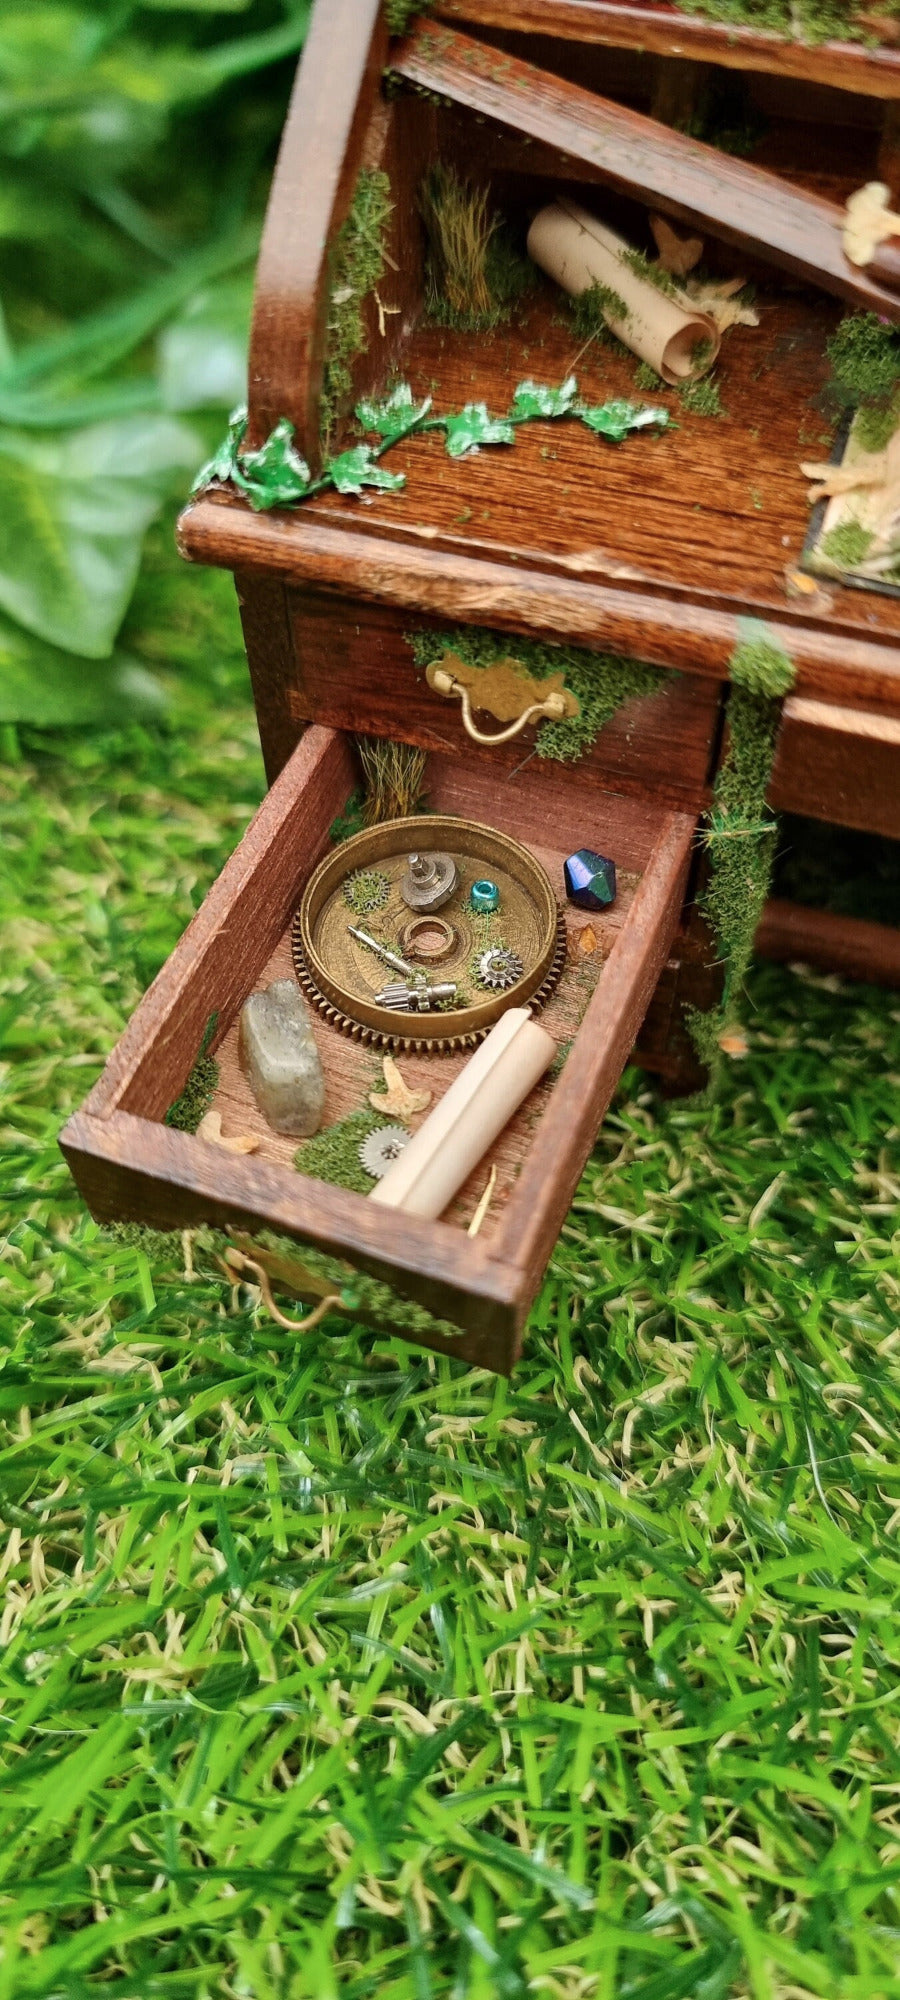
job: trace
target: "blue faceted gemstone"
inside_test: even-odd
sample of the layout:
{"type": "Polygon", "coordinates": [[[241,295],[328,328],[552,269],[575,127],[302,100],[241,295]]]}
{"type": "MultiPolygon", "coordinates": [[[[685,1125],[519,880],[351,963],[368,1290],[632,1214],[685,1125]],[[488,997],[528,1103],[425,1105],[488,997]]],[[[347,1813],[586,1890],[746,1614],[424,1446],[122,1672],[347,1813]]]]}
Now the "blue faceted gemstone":
{"type": "Polygon", "coordinates": [[[597,911],[613,904],[616,894],[616,870],[614,861],[585,847],[571,855],[564,864],[564,876],[567,896],[570,902],[582,909],[597,911]]]}

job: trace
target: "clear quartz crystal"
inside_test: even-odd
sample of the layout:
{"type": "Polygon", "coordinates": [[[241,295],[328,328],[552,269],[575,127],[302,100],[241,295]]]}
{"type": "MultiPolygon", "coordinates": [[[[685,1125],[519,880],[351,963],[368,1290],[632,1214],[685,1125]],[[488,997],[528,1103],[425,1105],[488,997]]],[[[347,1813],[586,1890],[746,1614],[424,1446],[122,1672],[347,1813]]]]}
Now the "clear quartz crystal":
{"type": "Polygon", "coordinates": [[[265,990],[251,994],[243,1008],[240,1022],[239,1057],[258,1105],[268,1123],[278,1132],[304,1138],[319,1130],[324,1106],[324,1075],[312,1028],[310,1011],[293,979],[273,981],[265,990]]]}

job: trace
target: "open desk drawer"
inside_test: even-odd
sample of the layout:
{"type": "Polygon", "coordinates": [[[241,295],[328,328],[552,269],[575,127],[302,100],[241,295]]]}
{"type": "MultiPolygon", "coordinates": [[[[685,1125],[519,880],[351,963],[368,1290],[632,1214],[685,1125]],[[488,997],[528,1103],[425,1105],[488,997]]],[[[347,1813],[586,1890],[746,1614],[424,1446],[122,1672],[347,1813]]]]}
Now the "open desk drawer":
{"type": "MultiPolygon", "coordinates": [[[[498,1194],[476,1238],[465,1231],[492,1162],[486,1158],[443,1219],[434,1223],[401,1214],[296,1171],[296,1142],[272,1133],[258,1113],[235,1057],[240,1006],[254,988],[290,971],[289,926],[304,883],[329,844],[329,828],[358,782],[352,746],[342,733],[315,726],[304,736],[215,885],[136,1012],[86,1103],[64,1129],[61,1146],[88,1205],[99,1220],[136,1220],[164,1230],[206,1223],[245,1231],[264,1226],[344,1258],[465,1331],[445,1349],[505,1373],[513,1364],[523,1323],[581,1171],[669,950],[681,909],[693,838],[692,817],[604,792],[570,773],[498,783],[495,772],[454,758],[428,760],[428,807],[487,821],[531,846],[559,886],[562,859],[589,838],[616,859],[621,876],[617,902],[604,917],[591,919],[601,942],[597,954],[571,962],[542,1020],[570,1050],[556,1079],[539,1085],[497,1142],[498,1194]],[[256,1130],[262,1140],[257,1154],[239,1157],[163,1124],[166,1111],[186,1083],[210,1015],[218,1013],[219,1106],[226,1130],[256,1130]]],[[[316,1033],[326,1074],[326,1124],[359,1107],[374,1082],[375,1056],[317,1018],[316,1033]]],[[[464,1056],[401,1057],[404,1076],[443,1092],[464,1056]]]]}

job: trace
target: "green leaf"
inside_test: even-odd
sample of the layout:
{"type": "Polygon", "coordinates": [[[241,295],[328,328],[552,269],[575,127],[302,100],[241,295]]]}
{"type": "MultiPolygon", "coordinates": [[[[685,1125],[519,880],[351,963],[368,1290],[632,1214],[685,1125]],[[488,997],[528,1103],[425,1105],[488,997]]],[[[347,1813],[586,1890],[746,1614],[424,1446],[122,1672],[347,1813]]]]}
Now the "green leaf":
{"type": "Polygon", "coordinates": [[[120,651],[87,667],[84,660],[47,643],[0,615],[0,723],[22,723],[49,729],[114,723],[130,717],[159,715],[167,700],[159,683],[146,669],[120,651]]]}
{"type": "Polygon", "coordinates": [[[497,419],[490,417],[485,402],[467,404],[461,413],[446,418],[446,447],[449,455],[455,458],[462,456],[484,444],[513,444],[516,433],[507,419],[497,419]]]}
{"type": "Polygon", "coordinates": [[[356,405],[355,416],[364,429],[376,432],[384,439],[392,442],[408,434],[427,414],[431,407],[432,400],[429,396],[417,404],[409,384],[404,382],[396,387],[389,397],[379,403],[364,399],[356,405]]]}
{"type": "Polygon", "coordinates": [[[248,331],[252,301],[252,273],[250,269],[199,289],[159,334],[157,342],[157,371],[163,406],[170,411],[183,412],[212,407],[228,409],[246,395],[248,331]]]}
{"type": "Polygon", "coordinates": [[[560,387],[554,388],[536,383],[528,378],[517,385],[511,413],[512,419],[520,421],[538,417],[552,418],[570,413],[577,394],[577,379],[571,374],[560,387]]]}
{"type": "MultiPolygon", "coordinates": [[[[232,482],[246,497],[255,511],[263,511],[278,506],[294,504],[304,497],[310,482],[309,468],[293,444],[294,426],[284,417],[275,426],[262,446],[254,451],[235,453],[229,475],[232,482]]],[[[240,413],[235,413],[232,423],[240,420],[240,413]]]]}
{"type": "Polygon", "coordinates": [[[192,430],[168,416],[137,415],[71,432],[39,435],[0,428],[0,485],[4,502],[0,534],[0,606],[30,630],[66,650],[99,659],[109,655],[137,575],[143,536],[163,500],[196,457],[198,439],[192,430]]]}
{"type": "Polygon", "coordinates": [[[201,468],[194,480],[191,490],[193,496],[214,480],[229,481],[238,467],[238,449],[246,433],[248,414],[246,405],[239,405],[231,413],[225,438],[221,441],[214,454],[201,468]]]}
{"type": "Polygon", "coordinates": [[[392,473],[373,458],[371,446],[359,445],[328,461],[325,470],[338,492],[344,494],[359,494],[365,486],[390,491],[398,491],[405,485],[405,476],[401,473],[392,473]]]}
{"type": "Polygon", "coordinates": [[[600,406],[591,407],[581,404],[575,406],[574,412],[595,433],[617,442],[622,440],[630,431],[653,425],[664,427],[670,423],[669,412],[664,407],[637,405],[625,400],[615,400],[600,406]]]}

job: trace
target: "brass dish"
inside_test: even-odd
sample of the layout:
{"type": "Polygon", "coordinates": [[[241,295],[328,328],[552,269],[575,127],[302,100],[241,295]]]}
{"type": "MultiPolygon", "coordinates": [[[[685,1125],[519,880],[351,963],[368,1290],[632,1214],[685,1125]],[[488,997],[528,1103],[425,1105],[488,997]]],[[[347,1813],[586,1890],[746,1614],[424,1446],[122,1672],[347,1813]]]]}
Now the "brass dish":
{"type": "Polygon", "coordinates": [[[529,1005],[537,1012],[558,982],[566,957],[565,922],[544,869],[524,847],[502,833],[470,821],[441,815],[419,815],[378,825],[342,843],[319,864],[306,888],[292,925],[292,957],[301,989],[328,1021],[353,1038],[381,1048],[449,1051],[475,1047],[510,1005],[529,1005]],[[364,920],[371,934],[402,956],[402,936],[411,918],[399,892],[411,852],[450,851],[457,862],[460,881],[441,915],[454,933],[453,946],[435,969],[434,979],[457,984],[462,1003],[431,1014],[395,1011],[376,1004],[376,995],[393,976],[381,959],[349,935],[347,906],[341,888],[348,874],[376,866],[389,880],[390,891],[384,905],[364,920]],[[507,945],[523,961],[523,976],[502,993],[479,988],[473,969],[481,953],[492,943],[507,945]],[[472,882],[488,874],[500,887],[500,909],[489,919],[472,912],[468,902],[472,882]]]}

